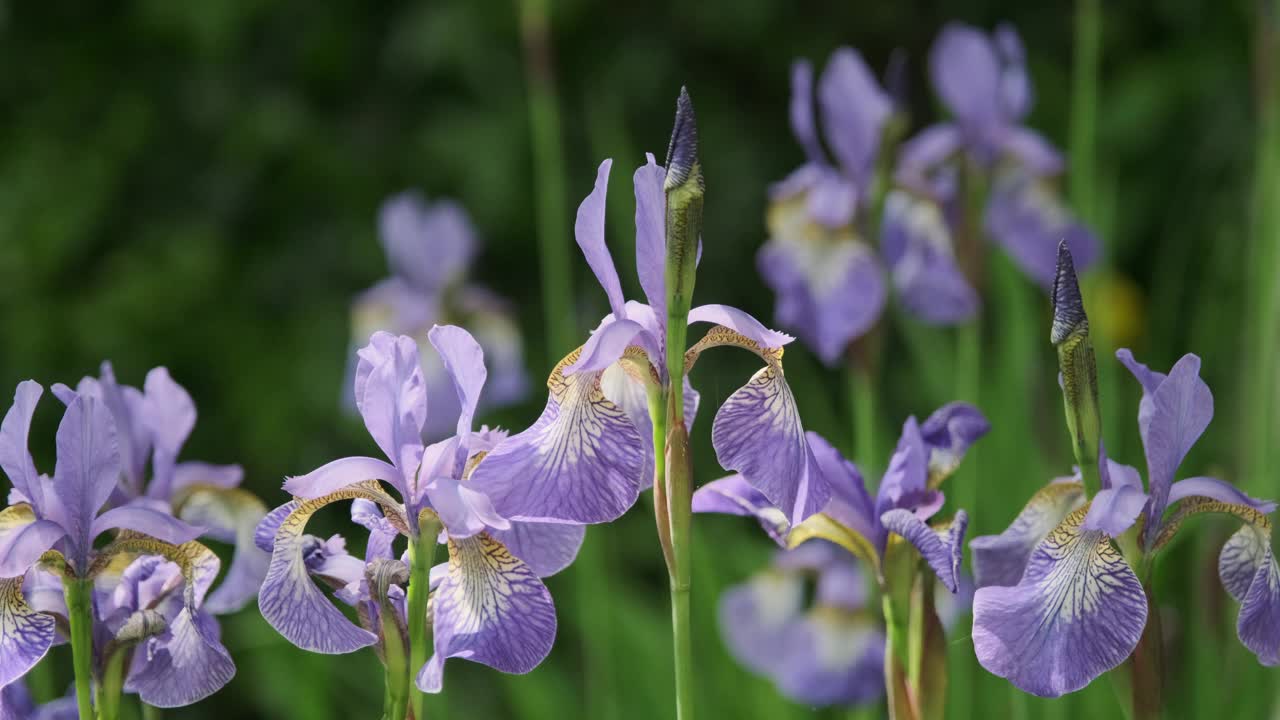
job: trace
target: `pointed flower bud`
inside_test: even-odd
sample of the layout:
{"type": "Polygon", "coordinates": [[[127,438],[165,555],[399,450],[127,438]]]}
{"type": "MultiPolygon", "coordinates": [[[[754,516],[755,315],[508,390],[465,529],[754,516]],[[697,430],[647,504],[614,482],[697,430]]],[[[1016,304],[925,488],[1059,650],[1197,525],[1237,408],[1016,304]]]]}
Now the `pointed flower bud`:
{"type": "Polygon", "coordinates": [[[675,121],[667,156],[667,166],[664,188],[666,199],[665,228],[665,277],[667,297],[667,366],[673,386],[679,387],[683,376],[683,357],[688,313],[691,307],[702,219],[704,186],[698,154],[698,134],[694,109],[687,90],[682,88],[677,104],[675,121]]]}
{"type": "Polygon", "coordinates": [[[1100,489],[1098,463],[1101,432],[1096,361],[1089,333],[1089,327],[1071,254],[1064,240],[1059,246],[1056,273],[1052,295],[1053,319],[1050,340],[1057,348],[1067,424],[1072,437],[1074,453],[1087,489],[1092,494],[1100,489]]]}

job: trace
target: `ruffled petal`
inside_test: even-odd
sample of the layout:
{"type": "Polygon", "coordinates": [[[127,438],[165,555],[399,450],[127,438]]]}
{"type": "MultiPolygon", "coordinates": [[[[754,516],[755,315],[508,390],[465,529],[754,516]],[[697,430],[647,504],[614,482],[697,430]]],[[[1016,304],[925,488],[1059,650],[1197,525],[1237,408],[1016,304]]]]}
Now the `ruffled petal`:
{"type": "Polygon", "coordinates": [[[495,511],[490,499],[483,493],[469,487],[470,483],[465,483],[451,477],[435,477],[426,487],[428,498],[432,507],[438,514],[450,536],[460,539],[469,537],[488,528],[508,529],[511,523],[495,511]]]}
{"type": "Polygon", "coordinates": [[[952,402],[941,407],[929,416],[920,427],[920,433],[928,451],[929,487],[936,487],[957,469],[969,447],[990,432],[991,424],[975,406],[961,402],[952,402]]]}
{"type": "Polygon", "coordinates": [[[474,417],[487,376],[483,350],[473,336],[462,328],[451,325],[436,325],[428,332],[428,339],[439,355],[454,386],[461,409],[457,422],[457,435],[464,438],[470,435],[474,417]]]}
{"type": "Polygon", "coordinates": [[[69,558],[82,573],[87,563],[93,537],[92,528],[94,518],[116,487],[121,471],[115,426],[110,413],[102,402],[91,397],[78,395],[69,403],[58,429],[56,438],[57,458],[52,486],[59,500],[58,516],[53,518],[66,530],[70,552],[69,558]]]}
{"type": "Polygon", "coordinates": [[[665,195],[663,189],[665,169],[657,164],[652,153],[646,153],[646,164],[634,171],[633,180],[636,207],[635,216],[636,238],[636,261],[640,284],[651,308],[658,318],[666,318],[665,264],[665,195]]]}
{"type": "Polygon", "coordinates": [[[860,54],[851,48],[841,47],[833,53],[819,81],[818,100],[823,122],[824,133],[832,152],[848,174],[860,183],[868,183],[879,146],[884,124],[892,113],[892,101],[881,88],[860,54]]]}
{"type": "Polygon", "coordinates": [[[193,616],[190,610],[184,608],[170,625],[164,636],[149,640],[146,650],[148,656],[140,671],[128,678],[128,689],[138,692],[142,701],[151,706],[163,708],[180,707],[193,704],[207,697],[225,686],[235,674],[235,666],[227,650],[218,639],[218,628],[212,616],[205,612],[198,612],[193,616]]]}
{"type": "Polygon", "coordinates": [[[566,374],[593,372],[601,372],[619,360],[629,346],[636,342],[638,336],[645,332],[645,328],[640,324],[631,320],[606,319],[590,336],[582,348],[578,361],[563,368],[566,374]]]}
{"type": "Polygon", "coordinates": [[[588,264],[606,293],[611,310],[616,318],[625,318],[624,299],[618,274],[605,240],[605,217],[607,186],[612,163],[612,159],[607,159],[599,166],[593,191],[585,198],[578,208],[574,231],[577,242],[588,264]]]}
{"type": "Polygon", "coordinates": [[[509,529],[488,531],[491,536],[506,547],[517,558],[521,560],[540,577],[549,577],[568,567],[576,557],[584,541],[586,529],[583,525],[520,522],[511,524],[509,529]]]}
{"type": "Polygon", "coordinates": [[[6,686],[24,676],[45,654],[52,645],[55,634],[55,621],[53,617],[35,611],[26,604],[22,592],[23,577],[0,579],[0,627],[3,631],[0,635],[0,687],[6,686]]]}
{"type": "Polygon", "coordinates": [[[356,405],[370,434],[388,459],[406,474],[417,468],[410,459],[422,446],[421,435],[427,416],[427,391],[417,344],[411,337],[378,331],[371,336],[368,344],[359,350],[354,384],[356,405]]]}
{"type": "Polygon", "coordinates": [[[510,437],[486,455],[474,471],[469,482],[477,490],[489,496],[499,514],[511,520],[581,523],[607,522],[621,516],[635,502],[643,481],[645,444],[627,414],[604,395],[600,385],[600,373],[563,374],[563,369],[577,360],[580,350],[561,359],[548,378],[549,398],[541,416],[529,429],[510,437]]]}
{"type": "Polygon", "coordinates": [[[1049,484],[1036,493],[1007,529],[998,535],[974,537],[969,543],[975,582],[978,587],[1017,585],[1023,574],[1033,550],[1057,527],[1068,514],[1084,503],[1086,495],[1082,484],[1069,482],[1049,484]]]}
{"type": "Polygon", "coordinates": [[[754,487],[741,475],[736,474],[705,484],[695,492],[692,499],[692,512],[726,514],[755,517],[763,528],[775,542],[784,547],[790,526],[783,512],[771,504],[765,495],[754,487]]]}
{"type": "Polygon", "coordinates": [[[509,552],[505,546],[485,533],[463,540],[450,540],[448,571],[433,595],[434,656],[418,671],[416,685],[424,692],[439,692],[442,686],[444,660],[459,657],[484,664],[502,672],[520,674],[529,672],[545,658],[553,644],[557,624],[554,605],[549,592],[531,568],[509,552]]]}
{"type": "Polygon", "coordinates": [[[1087,511],[1082,508],[1069,515],[1032,553],[1022,580],[1014,587],[983,587],[977,591],[974,603],[973,639],[978,660],[991,673],[1006,678],[1019,689],[1043,697],[1057,697],[1084,687],[1095,678],[1119,665],[1131,654],[1143,633],[1148,613],[1146,597],[1139,580],[1103,531],[1082,531],[1080,526],[1087,511]]]}
{"type": "Polygon", "coordinates": [[[901,536],[912,543],[943,584],[953,594],[957,592],[959,580],[959,567],[962,559],[964,535],[968,524],[968,517],[964,510],[959,510],[951,521],[933,528],[921,520],[915,513],[905,509],[894,509],[882,514],[881,521],[886,529],[901,536]]]}

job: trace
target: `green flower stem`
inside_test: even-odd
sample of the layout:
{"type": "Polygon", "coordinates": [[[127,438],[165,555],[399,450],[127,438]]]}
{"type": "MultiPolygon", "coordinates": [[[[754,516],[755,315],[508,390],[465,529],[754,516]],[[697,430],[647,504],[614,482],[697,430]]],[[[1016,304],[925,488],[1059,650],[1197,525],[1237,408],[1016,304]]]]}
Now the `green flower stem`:
{"type": "Polygon", "coordinates": [[[160,720],[162,716],[162,713],[160,709],[141,702],[141,713],[143,720],[160,720]]]}
{"type": "Polygon", "coordinates": [[[865,475],[872,476],[876,475],[880,456],[876,423],[878,408],[877,386],[873,363],[863,358],[850,358],[847,370],[848,384],[853,417],[853,437],[854,459],[865,475]]]}
{"type": "MultiPolygon", "coordinates": [[[[982,319],[980,313],[967,323],[957,328],[955,357],[956,361],[956,400],[972,403],[981,409],[980,391],[982,379],[982,362],[981,353],[982,319]]],[[[969,513],[972,525],[976,525],[979,505],[979,471],[980,443],[967,450],[963,465],[959,468],[956,485],[957,507],[963,508],[969,513]]]]}
{"type": "Polygon", "coordinates": [[[78,713],[80,720],[94,720],[93,699],[92,591],[93,585],[92,579],[68,578],[64,580],[64,593],[68,610],[78,713]]]}
{"type": "Polygon", "coordinates": [[[1077,0],[1075,7],[1074,45],[1069,137],[1070,171],[1070,196],[1074,210],[1083,220],[1097,222],[1094,194],[1096,183],[1096,140],[1101,23],[1100,0],[1077,0]]]}
{"type": "Polygon", "coordinates": [[[385,664],[385,687],[383,720],[403,720],[407,717],[410,691],[410,672],[401,630],[397,623],[392,609],[384,602],[381,609],[383,645],[385,664]]]}
{"type": "MultiPolygon", "coordinates": [[[[418,536],[409,543],[410,571],[410,581],[406,600],[407,604],[409,647],[409,659],[408,675],[416,674],[427,661],[432,649],[432,630],[427,613],[431,569],[434,562],[437,540],[441,527],[439,520],[432,517],[429,521],[421,518],[418,536]]],[[[415,720],[426,720],[425,708],[426,694],[416,690],[416,686],[409,690],[410,702],[415,720]]]]}
{"type": "Polygon", "coordinates": [[[119,719],[126,660],[129,654],[127,650],[117,650],[109,654],[98,691],[98,720],[115,720],[119,719]]]}

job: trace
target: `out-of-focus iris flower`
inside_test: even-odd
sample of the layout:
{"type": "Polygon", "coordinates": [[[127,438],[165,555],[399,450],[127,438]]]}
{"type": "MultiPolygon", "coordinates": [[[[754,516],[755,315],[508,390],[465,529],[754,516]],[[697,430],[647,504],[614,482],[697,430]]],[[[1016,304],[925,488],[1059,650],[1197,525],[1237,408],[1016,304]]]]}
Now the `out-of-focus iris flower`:
{"type": "MultiPolygon", "coordinates": [[[[253,531],[267,509],[257,497],[239,487],[244,475],[240,465],[216,465],[195,461],[176,460],[196,424],[197,410],[191,397],[163,366],[148,371],[142,390],[118,383],[110,362],[102,363],[99,378],[85,377],[78,384],[74,393],[98,398],[111,414],[118,433],[122,471],[118,485],[109,499],[114,506],[130,503],[150,506],[203,528],[203,537],[235,545],[235,554],[226,578],[212,591],[203,607],[216,614],[237,611],[255,597],[266,571],[268,556],[254,547],[253,531]]],[[[71,391],[61,384],[51,388],[56,396],[69,399],[71,391]]]]}
{"type": "MultiPolygon", "coordinates": [[[[1152,371],[1123,349],[1116,354],[1144,388],[1137,419],[1146,454],[1147,480],[1145,491],[1138,469],[1101,457],[1098,464],[1099,487],[1091,498],[1080,477],[1055,481],[1038,492],[1005,532],[975,539],[971,543],[978,591],[975,596],[973,638],[978,659],[986,669],[1028,692],[1052,698],[1079,689],[1128,658],[1142,639],[1149,613],[1146,583],[1155,555],[1168,544],[1188,516],[1206,512],[1228,513],[1246,523],[1222,548],[1218,567],[1225,589],[1242,604],[1237,627],[1240,640],[1266,665],[1280,664],[1280,574],[1270,544],[1272,503],[1254,500],[1226,482],[1207,476],[1175,481],[1176,470],[1213,417],[1213,395],[1199,375],[1200,359],[1188,353],[1167,374],[1152,371]]],[[[1087,327],[1068,253],[1064,256],[1055,302],[1054,342],[1087,336],[1087,327]]],[[[1064,388],[1078,381],[1064,369],[1064,388]]]]}
{"type": "MultiPolygon", "coordinates": [[[[652,481],[654,446],[650,413],[666,411],[650,407],[660,389],[683,379],[686,423],[691,423],[698,398],[684,379],[666,378],[666,308],[663,170],[649,154],[647,163],[635,172],[637,269],[648,304],[623,301],[620,279],[604,239],[606,189],[612,161],[606,160],[599,168],[594,190],[579,207],[575,229],[578,243],[607,296],[612,309],[582,347],[566,356],[553,370],[548,380],[549,398],[542,415],[533,426],[498,445],[475,471],[472,484],[491,498],[498,513],[513,519],[554,522],[599,523],[621,516],[652,481]]],[[[795,523],[821,508],[831,494],[805,439],[796,403],[781,371],[782,347],[792,338],[767,328],[743,311],[725,305],[703,305],[688,312],[688,323],[711,323],[715,326],[686,352],[686,373],[705,349],[725,344],[754,351],[765,363],[746,386],[733,393],[718,410],[713,427],[713,443],[722,466],[739,472],[795,523]]]]}
{"type": "Polygon", "coordinates": [[[965,24],[951,23],[943,29],[930,53],[930,75],[935,90],[954,120],[930,126],[902,145],[895,177],[901,185],[922,193],[936,193],[935,177],[939,173],[954,173],[959,166],[963,179],[962,196],[972,195],[977,185],[989,186],[984,216],[985,231],[1015,260],[1024,272],[1046,288],[1053,283],[1057,242],[1064,238],[1082,265],[1093,261],[1099,251],[1096,238],[1070,215],[1051,180],[1063,171],[1062,157],[1045,138],[1021,124],[1030,110],[1033,98],[1021,39],[1011,26],[1001,25],[992,36],[965,24]]]}
{"type": "Polygon", "coordinates": [[[66,619],[74,645],[78,626],[86,629],[80,641],[94,646],[75,648],[103,664],[124,663],[124,684],[150,705],[164,707],[192,704],[224,686],[234,674],[234,664],[219,639],[218,626],[202,602],[219,569],[218,557],[194,540],[202,531],[177,519],[145,497],[102,510],[119,489],[124,467],[119,447],[124,444],[106,400],[89,385],[78,392],[59,386],[56,392],[67,405],[56,435],[57,461],[53,478],[38,473],[28,449],[29,426],[43,388],[32,380],[18,384],[14,402],[0,426],[0,463],[13,485],[9,505],[0,516],[0,688],[24,677],[55,641],[60,617],[66,619]],[[152,575],[157,564],[167,561],[175,570],[149,586],[146,604],[139,599],[138,584],[152,575]],[[108,544],[95,548],[95,539],[109,531],[116,534],[108,544]],[[146,605],[172,597],[163,609],[146,605]]]}
{"type": "Polygon", "coordinates": [[[434,656],[420,667],[409,667],[420,690],[434,693],[441,689],[444,660],[457,656],[510,673],[530,672],[550,651],[557,623],[551,597],[540,579],[570,564],[583,538],[583,527],[519,522],[500,514],[481,487],[471,479],[500,434],[473,431],[472,422],[487,375],[482,348],[467,332],[455,326],[436,326],[427,335],[457,393],[456,435],[425,446],[422,431],[428,417],[427,385],[414,339],[378,331],[360,351],[354,381],[356,402],[370,434],[388,460],[354,456],[336,460],[304,476],[287,479],[284,488],[296,498],[268,514],[258,529],[258,542],[273,553],[258,603],[263,615],[286,639],[303,649],[323,653],[345,653],[376,644],[384,651],[390,638],[379,617],[382,607],[409,614],[398,623],[409,648],[427,641],[408,632],[414,625],[412,594],[426,592],[427,577],[413,579],[424,584],[415,590],[406,565],[392,558],[391,544],[398,535],[408,536],[411,548],[420,543],[448,542],[449,562],[430,569],[431,625],[434,631],[434,656]],[[372,531],[366,563],[350,557],[340,536],[326,541],[303,533],[308,519],[323,506],[341,500],[354,500],[353,518],[372,531]],[[311,580],[314,575],[340,591],[339,598],[360,608],[364,628],[350,622],[311,580]],[[379,614],[368,612],[372,601],[379,614]]]}
{"type": "MultiPolygon", "coordinates": [[[[436,324],[457,324],[469,327],[485,353],[491,373],[482,408],[497,408],[521,401],[528,392],[528,378],[524,367],[523,344],[514,315],[506,301],[485,287],[465,282],[480,245],[469,217],[463,207],[446,199],[428,205],[420,194],[409,191],[386,200],[379,213],[379,236],[393,274],[356,297],[352,310],[353,349],[379,330],[413,337],[425,351],[426,333],[436,324]]],[[[422,351],[423,371],[431,413],[423,429],[426,440],[434,440],[447,436],[460,407],[449,376],[432,352],[422,351]]],[[[350,365],[348,383],[356,369],[350,365]]]]}
{"type": "Polygon", "coordinates": [[[64,697],[45,704],[37,705],[23,681],[16,681],[0,689],[0,720],[77,720],[78,712],[74,698],[64,697]]]}
{"type": "Polygon", "coordinates": [[[880,171],[887,132],[895,122],[895,107],[856,50],[842,48],[833,53],[817,84],[817,107],[828,156],[820,136],[814,109],[813,67],[806,61],[796,61],[792,70],[791,127],[806,156],[805,164],[771,189],[768,216],[769,239],[758,254],[758,270],[777,295],[777,322],[793,331],[829,365],[838,362],[848,344],[873,328],[882,311],[888,294],[884,264],[888,263],[889,275],[907,310],[925,322],[951,325],[972,316],[978,300],[958,270],[951,247],[947,202],[954,194],[946,183],[918,183],[914,193],[886,187],[887,178],[880,171]],[[873,245],[878,232],[883,245],[883,258],[873,245]]]}
{"type": "Polygon", "coordinates": [[[779,545],[795,547],[813,538],[829,539],[857,556],[873,570],[879,583],[886,580],[881,567],[890,544],[905,541],[913,545],[946,588],[954,594],[958,589],[962,542],[967,525],[967,514],[960,509],[951,521],[932,526],[926,523],[941,509],[945,499],[938,487],[957,467],[968,447],[989,430],[989,425],[978,409],[963,403],[952,403],[937,410],[921,425],[912,417],[905,422],[902,435],[874,499],[868,492],[859,469],[816,433],[807,433],[807,443],[833,493],[820,512],[795,526],[761,493],[737,475],[708,483],[694,494],[694,512],[715,512],[754,516],[779,545]]]}

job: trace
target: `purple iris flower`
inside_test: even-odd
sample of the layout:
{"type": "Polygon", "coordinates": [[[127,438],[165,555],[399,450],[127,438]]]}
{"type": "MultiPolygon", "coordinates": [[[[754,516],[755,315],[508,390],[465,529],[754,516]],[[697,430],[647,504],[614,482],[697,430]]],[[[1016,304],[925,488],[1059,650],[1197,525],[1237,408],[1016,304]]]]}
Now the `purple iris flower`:
{"type": "Polygon", "coordinates": [[[553,602],[540,577],[559,571],[573,560],[585,534],[582,526],[529,523],[502,515],[472,475],[486,465],[496,439],[491,431],[474,432],[472,422],[486,378],[483,349],[469,333],[455,326],[436,326],[427,335],[456,390],[460,412],[455,418],[456,435],[428,446],[422,440],[427,414],[427,386],[414,339],[378,331],[360,351],[355,374],[355,402],[373,439],[388,459],[353,457],[338,459],[304,476],[287,479],[284,488],[296,498],[268,514],[258,528],[259,545],[271,548],[272,558],[258,601],[264,617],[288,640],[307,651],[344,654],[379,642],[377,633],[351,623],[310,579],[315,575],[342,589],[339,599],[358,605],[363,597],[359,584],[369,564],[349,557],[339,537],[326,541],[304,534],[306,522],[321,507],[340,500],[367,500],[352,511],[357,521],[371,529],[370,551],[386,560],[395,536],[404,535],[417,542],[424,517],[443,525],[440,541],[448,543],[449,561],[431,570],[434,655],[422,668],[411,668],[423,692],[439,692],[445,659],[458,656],[511,674],[531,671],[549,653],[557,627],[553,602]]]}
{"type": "Polygon", "coordinates": [[[882,227],[875,229],[870,223],[877,190],[876,163],[895,106],[855,49],[842,48],[833,53],[817,84],[817,106],[829,155],[824,150],[814,112],[813,67],[805,60],[792,65],[791,127],[806,156],[806,163],[771,189],[767,220],[770,236],[757,257],[758,270],[777,295],[776,318],[784,327],[794,330],[828,366],[838,362],[848,344],[875,326],[888,296],[884,267],[908,310],[926,322],[946,325],[963,321],[975,313],[978,300],[961,275],[951,252],[950,226],[941,197],[931,191],[889,191],[885,199],[882,227]],[[883,258],[873,248],[875,231],[881,234],[883,258]]]}
{"type": "Polygon", "coordinates": [[[64,697],[38,706],[23,682],[16,681],[0,689],[0,720],[78,720],[78,710],[74,697],[64,697]]]}
{"type": "Polygon", "coordinates": [[[94,580],[96,586],[112,581],[113,559],[123,554],[159,555],[181,562],[182,602],[166,617],[164,632],[148,639],[146,654],[132,664],[128,681],[146,703],[160,707],[191,704],[222,687],[234,673],[234,665],[219,640],[216,624],[202,606],[204,595],[219,569],[218,558],[194,540],[202,530],[176,519],[147,499],[139,499],[102,511],[118,488],[123,468],[116,424],[106,402],[91,391],[77,392],[60,387],[57,393],[67,405],[56,435],[57,461],[53,478],[38,473],[27,447],[31,420],[44,388],[30,380],[18,384],[14,403],[0,425],[0,464],[13,485],[10,504],[0,516],[0,688],[22,678],[43,656],[55,641],[59,606],[66,615],[60,587],[62,578],[72,581],[94,580]],[[94,540],[109,531],[121,531],[113,542],[96,548],[94,540]]]}
{"type": "Polygon", "coordinates": [[[969,446],[989,430],[989,424],[977,409],[961,402],[942,406],[920,425],[913,416],[906,421],[898,444],[874,498],[868,492],[859,469],[816,433],[807,433],[807,441],[823,475],[831,485],[832,496],[817,515],[796,526],[760,492],[737,475],[708,483],[694,494],[693,511],[754,516],[770,536],[783,547],[794,546],[812,537],[835,541],[868,564],[882,583],[881,565],[892,534],[911,542],[949,592],[956,593],[960,586],[959,565],[968,516],[962,509],[948,522],[931,526],[926,522],[940,510],[945,498],[937,486],[954,471],[969,446]]]}
{"type": "Polygon", "coordinates": [[[1057,245],[1064,237],[1080,266],[1090,264],[1098,255],[1098,239],[1072,217],[1050,181],[1064,170],[1061,155],[1045,138],[1021,124],[1031,107],[1033,97],[1021,40],[1013,27],[1001,24],[991,36],[976,28],[953,22],[943,29],[930,53],[930,73],[933,86],[955,120],[930,126],[902,145],[896,172],[897,181],[905,187],[928,191],[937,172],[953,172],[957,160],[990,177],[990,193],[984,219],[986,231],[1019,265],[1023,271],[1047,289],[1053,282],[1057,245]]]}
{"type": "Polygon", "coordinates": [[[235,553],[226,577],[209,596],[204,607],[217,615],[238,611],[255,597],[266,571],[268,556],[257,549],[252,542],[254,529],[267,510],[259,498],[240,488],[244,472],[240,465],[217,465],[196,461],[178,461],[181,450],[194,428],[198,412],[191,397],[163,366],[149,370],[142,389],[118,383],[110,362],[102,362],[99,378],[84,377],[74,392],[58,383],[51,390],[62,399],[76,394],[93,396],[108,408],[117,429],[122,470],[119,482],[109,501],[112,505],[147,504],[203,528],[203,537],[235,545],[235,553]]]}
{"type": "Polygon", "coordinates": [[[1144,388],[1138,419],[1148,466],[1145,492],[1138,469],[1102,457],[1098,465],[1102,489],[1089,499],[1078,477],[1055,481],[1037,493],[1009,528],[999,535],[976,538],[970,543],[978,589],[974,604],[973,641],[981,665],[1031,694],[1054,697],[1077,690],[1127,659],[1141,639],[1149,611],[1143,583],[1129,564],[1142,556],[1144,565],[1169,542],[1188,516],[1205,512],[1231,513],[1246,523],[1228,542],[1219,556],[1219,570],[1224,586],[1242,605],[1237,628],[1241,640],[1266,665],[1280,664],[1280,572],[1271,549],[1269,517],[1275,503],[1254,500],[1222,480],[1200,476],[1174,482],[1177,468],[1213,417],[1213,396],[1199,375],[1200,358],[1185,354],[1166,376],[1137,362],[1127,349],[1116,354],[1144,388]],[[1123,555],[1111,541],[1123,536],[1130,539],[1123,555]]]}
{"type": "MultiPolygon", "coordinates": [[[[637,270],[648,304],[624,300],[618,273],[604,239],[606,191],[612,160],[600,165],[593,191],[579,207],[575,229],[578,244],[608,298],[611,310],[584,345],[559,362],[548,379],[549,397],[543,413],[533,426],[498,445],[477,469],[471,482],[491,498],[498,513],[515,520],[581,523],[607,522],[622,515],[652,481],[654,452],[648,395],[671,382],[685,381],[685,422],[692,422],[698,399],[685,378],[667,378],[665,365],[666,311],[663,170],[649,154],[647,164],[635,171],[637,270]]],[[[688,323],[712,323],[715,327],[686,353],[688,371],[704,349],[721,345],[741,347],[756,353],[766,364],[748,383],[730,396],[716,413],[712,441],[722,466],[738,471],[796,523],[821,508],[831,494],[808,448],[794,398],[781,370],[782,347],[792,338],[769,329],[741,310],[723,305],[704,305],[690,310],[688,323]]]]}
{"type": "MultiPolygon", "coordinates": [[[[379,330],[412,336],[420,344],[429,405],[434,409],[423,428],[427,440],[443,439],[452,431],[451,420],[461,409],[450,378],[434,353],[425,351],[427,333],[434,324],[454,323],[470,328],[484,351],[490,368],[490,379],[481,408],[497,408],[522,401],[530,389],[523,359],[523,343],[513,310],[504,299],[485,287],[465,282],[481,245],[466,210],[450,199],[428,204],[420,194],[409,191],[388,198],[379,212],[379,235],[393,275],[357,296],[352,309],[353,348],[379,330]]],[[[349,366],[348,383],[354,376],[355,366],[349,366]]]]}

